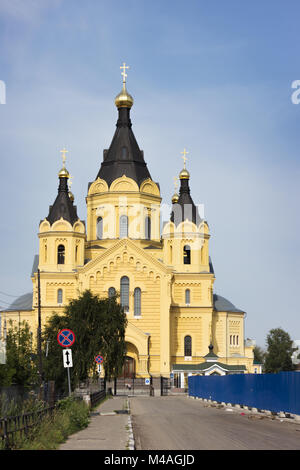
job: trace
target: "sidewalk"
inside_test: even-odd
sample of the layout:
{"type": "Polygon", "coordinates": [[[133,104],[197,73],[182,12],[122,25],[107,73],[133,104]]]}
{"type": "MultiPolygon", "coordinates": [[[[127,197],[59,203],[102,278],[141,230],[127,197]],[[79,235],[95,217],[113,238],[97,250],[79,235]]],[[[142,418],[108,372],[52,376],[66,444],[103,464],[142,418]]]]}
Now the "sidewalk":
{"type": "Polygon", "coordinates": [[[89,426],[83,430],[75,434],[70,436],[66,442],[60,446],[58,450],[129,450],[130,426],[130,415],[124,413],[128,406],[128,400],[127,396],[117,397],[107,398],[108,399],[91,412],[91,418],[89,426]],[[116,413],[117,410],[121,413],[116,413]]]}

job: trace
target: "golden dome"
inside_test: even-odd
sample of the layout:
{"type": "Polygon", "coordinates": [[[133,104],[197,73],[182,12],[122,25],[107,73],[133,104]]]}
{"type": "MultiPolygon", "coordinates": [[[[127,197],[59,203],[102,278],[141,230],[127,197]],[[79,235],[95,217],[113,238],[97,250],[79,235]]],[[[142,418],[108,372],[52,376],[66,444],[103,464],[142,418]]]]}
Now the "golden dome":
{"type": "Polygon", "coordinates": [[[65,167],[64,165],[63,167],[58,174],[59,178],[69,178],[69,176],[70,176],[68,171],[65,167]]]}
{"type": "Polygon", "coordinates": [[[74,196],[72,192],[70,191],[69,190],[68,194],[71,201],[74,202],[74,196]]]}
{"type": "Polygon", "coordinates": [[[179,195],[177,193],[173,193],[175,194],[172,196],[172,203],[177,203],[179,199],[179,195]]]}
{"type": "Polygon", "coordinates": [[[123,83],[123,87],[121,92],[116,96],[115,101],[115,105],[118,107],[116,108],[124,107],[131,108],[134,102],[133,98],[132,97],[127,91],[125,83],[123,83]]]}
{"type": "Polygon", "coordinates": [[[189,179],[190,177],[190,175],[186,168],[185,168],[180,172],[179,177],[181,179],[189,179]]]}

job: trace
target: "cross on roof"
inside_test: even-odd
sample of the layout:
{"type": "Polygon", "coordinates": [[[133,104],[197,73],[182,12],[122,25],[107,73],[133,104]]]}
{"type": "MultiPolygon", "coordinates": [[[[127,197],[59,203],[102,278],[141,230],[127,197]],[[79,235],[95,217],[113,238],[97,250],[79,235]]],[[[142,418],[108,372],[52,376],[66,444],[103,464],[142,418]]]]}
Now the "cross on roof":
{"type": "Polygon", "coordinates": [[[69,152],[64,148],[64,149],[60,151],[63,155],[62,154],[63,165],[65,165],[66,157],[66,155],[65,154],[69,152]]]}
{"type": "Polygon", "coordinates": [[[127,75],[126,73],[126,69],[129,69],[129,66],[126,66],[126,64],[124,61],[122,66],[120,66],[120,69],[124,69],[123,70],[121,73],[121,74],[123,77],[123,83],[126,83],[126,79],[127,75]]]}
{"type": "Polygon", "coordinates": [[[184,154],[183,155],[182,157],[184,161],[184,169],[186,168],[185,164],[187,159],[186,154],[190,153],[189,152],[188,153],[184,147],[184,151],[180,153],[184,154]]]}

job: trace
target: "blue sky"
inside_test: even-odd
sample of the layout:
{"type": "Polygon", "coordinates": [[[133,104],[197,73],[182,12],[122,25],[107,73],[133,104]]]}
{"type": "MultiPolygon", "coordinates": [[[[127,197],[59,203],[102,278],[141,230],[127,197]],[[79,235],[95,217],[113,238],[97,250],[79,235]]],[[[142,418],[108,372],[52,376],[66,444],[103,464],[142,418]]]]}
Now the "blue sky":
{"type": "Polygon", "coordinates": [[[187,166],[191,174],[190,186],[195,203],[204,204],[205,215],[211,231],[210,250],[216,275],[215,292],[222,295],[247,312],[245,323],[246,337],[254,338],[263,348],[268,330],[281,326],[295,339],[300,339],[299,284],[299,190],[300,106],[292,103],[292,81],[300,79],[299,54],[299,2],[265,1],[162,1],[42,0],[0,0],[0,79],[6,84],[6,104],[0,104],[1,170],[1,229],[2,265],[0,282],[0,305],[5,306],[14,298],[4,294],[19,295],[31,290],[30,274],[34,255],[38,252],[38,226],[56,197],[58,183],[57,174],[61,166],[60,150],[65,146],[69,149],[67,166],[73,177],[72,189],[81,219],[86,219],[85,199],[88,182],[95,180],[101,163],[103,149],[109,147],[118,114],[113,102],[121,87],[120,66],[124,60],[129,66],[127,86],[135,101],[131,114],[134,132],[154,180],[159,182],[164,203],[169,204],[173,189],[173,179],[182,168],[181,150],[189,150],[187,166]]]}

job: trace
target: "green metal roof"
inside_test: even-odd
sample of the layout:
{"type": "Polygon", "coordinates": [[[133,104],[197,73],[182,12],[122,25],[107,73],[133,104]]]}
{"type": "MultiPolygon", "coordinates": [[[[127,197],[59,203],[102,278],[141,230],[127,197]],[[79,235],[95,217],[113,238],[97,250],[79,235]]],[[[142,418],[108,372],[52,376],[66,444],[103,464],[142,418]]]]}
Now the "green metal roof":
{"type": "Polygon", "coordinates": [[[230,365],[218,362],[202,362],[204,363],[196,364],[173,364],[172,366],[172,370],[175,371],[203,371],[208,369],[214,366],[218,366],[223,369],[226,370],[231,371],[235,371],[246,370],[246,367],[243,365],[230,365]]]}

